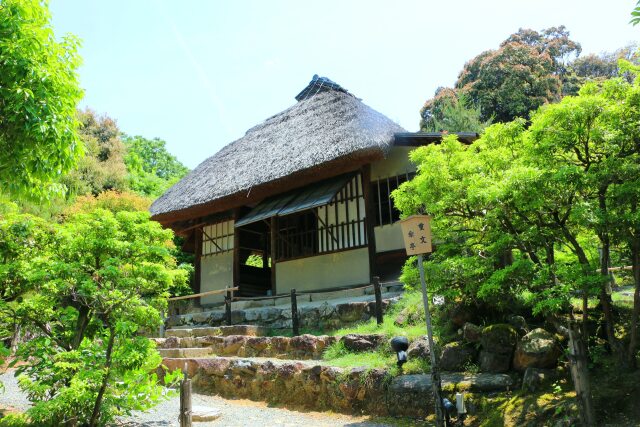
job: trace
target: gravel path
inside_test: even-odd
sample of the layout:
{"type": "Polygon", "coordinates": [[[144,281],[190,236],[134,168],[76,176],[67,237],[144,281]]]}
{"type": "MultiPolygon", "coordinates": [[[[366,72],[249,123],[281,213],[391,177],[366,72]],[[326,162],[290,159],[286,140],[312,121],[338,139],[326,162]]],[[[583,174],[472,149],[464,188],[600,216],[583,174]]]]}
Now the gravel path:
{"type": "MultiPolygon", "coordinates": [[[[191,399],[194,406],[204,406],[216,408],[222,412],[222,416],[216,421],[193,423],[197,427],[220,426],[315,426],[324,426],[381,427],[395,425],[391,424],[372,421],[367,417],[356,417],[338,414],[317,412],[300,412],[279,408],[269,407],[265,403],[246,400],[231,400],[213,396],[194,394],[191,399]]],[[[123,420],[121,425],[133,427],[161,427],[178,426],[179,399],[177,395],[145,413],[137,413],[133,416],[123,420]]],[[[18,387],[16,379],[11,371],[0,375],[0,381],[4,384],[5,390],[0,395],[0,407],[11,407],[24,412],[29,406],[29,402],[18,387]]]]}

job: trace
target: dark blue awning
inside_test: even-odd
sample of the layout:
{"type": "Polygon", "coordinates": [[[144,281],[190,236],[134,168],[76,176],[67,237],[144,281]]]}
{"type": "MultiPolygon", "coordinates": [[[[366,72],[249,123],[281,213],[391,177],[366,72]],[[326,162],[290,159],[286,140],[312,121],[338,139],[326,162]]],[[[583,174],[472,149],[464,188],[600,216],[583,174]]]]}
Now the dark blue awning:
{"type": "Polygon", "coordinates": [[[284,216],[311,209],[321,206],[329,204],[339,191],[353,178],[354,174],[346,174],[313,184],[295,191],[265,199],[257,205],[245,216],[235,223],[236,228],[255,222],[275,216],[284,216]]]}

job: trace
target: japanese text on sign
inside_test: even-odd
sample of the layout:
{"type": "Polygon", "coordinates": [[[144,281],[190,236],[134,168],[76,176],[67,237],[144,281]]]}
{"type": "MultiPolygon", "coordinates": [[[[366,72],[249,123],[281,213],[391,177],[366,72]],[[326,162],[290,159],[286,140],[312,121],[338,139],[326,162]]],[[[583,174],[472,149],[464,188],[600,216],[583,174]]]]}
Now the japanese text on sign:
{"type": "Polygon", "coordinates": [[[406,251],[408,255],[412,255],[428,253],[432,252],[430,221],[430,217],[425,215],[416,215],[401,221],[401,224],[406,251]]]}

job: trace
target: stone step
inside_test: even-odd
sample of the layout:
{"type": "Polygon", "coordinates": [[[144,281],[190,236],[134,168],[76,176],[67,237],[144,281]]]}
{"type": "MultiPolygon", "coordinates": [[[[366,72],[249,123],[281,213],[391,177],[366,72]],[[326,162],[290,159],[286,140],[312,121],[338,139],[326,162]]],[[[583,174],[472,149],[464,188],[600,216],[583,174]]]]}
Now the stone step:
{"type": "Polygon", "coordinates": [[[213,349],[209,347],[201,347],[199,348],[159,348],[158,351],[163,358],[198,358],[213,355],[214,353],[213,349]]]}
{"type": "Polygon", "coordinates": [[[220,410],[216,408],[212,408],[204,406],[192,406],[192,422],[207,422],[214,421],[221,417],[222,414],[220,410]]]}
{"type": "Polygon", "coordinates": [[[320,336],[306,334],[294,337],[275,336],[271,337],[261,337],[242,335],[221,336],[217,335],[158,338],[153,339],[159,349],[211,348],[216,355],[247,357],[266,357],[282,359],[307,360],[319,360],[328,346],[341,341],[348,350],[356,352],[371,351],[378,347],[387,345],[385,335],[377,334],[349,334],[341,337],[324,335],[320,336]]]}
{"type": "Polygon", "coordinates": [[[268,334],[269,329],[264,327],[253,325],[233,325],[231,326],[201,327],[185,328],[174,328],[166,330],[165,335],[167,337],[192,337],[215,336],[228,336],[233,335],[256,336],[264,336],[268,334]]]}
{"type": "MultiPolygon", "coordinates": [[[[434,411],[431,375],[402,375],[394,377],[386,369],[354,368],[339,368],[315,361],[278,360],[263,358],[213,357],[209,358],[175,359],[165,358],[162,363],[170,370],[183,369],[192,380],[194,391],[204,394],[220,395],[226,398],[245,399],[274,403],[295,409],[389,416],[425,417],[434,411]]],[[[450,373],[443,372],[441,378],[445,397],[455,400],[455,392],[471,392],[470,399],[478,399],[480,394],[501,392],[511,390],[515,383],[514,378],[509,375],[484,373],[476,374],[450,373]]]]}

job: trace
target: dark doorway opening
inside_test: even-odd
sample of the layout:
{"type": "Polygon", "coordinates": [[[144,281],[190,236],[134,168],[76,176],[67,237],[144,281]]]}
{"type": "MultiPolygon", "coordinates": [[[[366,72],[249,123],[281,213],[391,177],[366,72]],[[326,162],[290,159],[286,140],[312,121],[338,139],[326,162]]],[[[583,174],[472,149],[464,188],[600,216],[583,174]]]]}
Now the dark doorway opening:
{"type": "Polygon", "coordinates": [[[239,289],[238,294],[242,297],[252,297],[269,295],[272,291],[272,282],[271,269],[272,261],[270,239],[270,228],[264,220],[260,220],[237,228],[239,248],[237,261],[239,265],[237,270],[239,275],[238,280],[239,289]]]}

